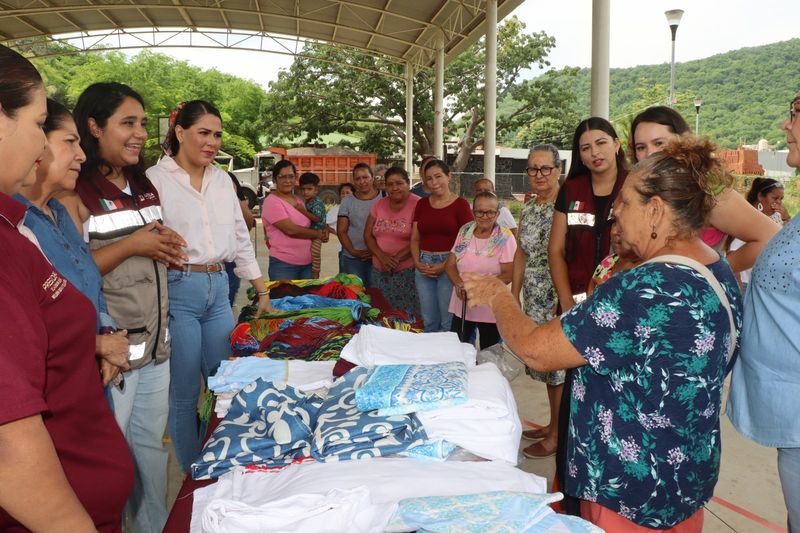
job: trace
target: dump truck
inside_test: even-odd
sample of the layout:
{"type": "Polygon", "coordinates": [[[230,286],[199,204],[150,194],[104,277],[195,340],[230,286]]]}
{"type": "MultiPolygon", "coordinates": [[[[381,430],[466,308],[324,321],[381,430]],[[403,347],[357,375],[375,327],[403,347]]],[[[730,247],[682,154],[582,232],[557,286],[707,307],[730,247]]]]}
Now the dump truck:
{"type": "Polygon", "coordinates": [[[255,154],[253,167],[233,170],[234,173],[245,188],[248,202],[252,207],[261,201],[274,187],[271,170],[276,162],[286,159],[294,163],[298,176],[306,172],[313,172],[320,177],[320,191],[319,196],[325,203],[334,204],[338,202],[338,185],[352,180],[352,168],[359,163],[366,163],[374,168],[377,158],[376,154],[372,153],[359,152],[350,148],[337,146],[325,148],[304,147],[287,149],[279,147],[273,147],[255,154]]]}

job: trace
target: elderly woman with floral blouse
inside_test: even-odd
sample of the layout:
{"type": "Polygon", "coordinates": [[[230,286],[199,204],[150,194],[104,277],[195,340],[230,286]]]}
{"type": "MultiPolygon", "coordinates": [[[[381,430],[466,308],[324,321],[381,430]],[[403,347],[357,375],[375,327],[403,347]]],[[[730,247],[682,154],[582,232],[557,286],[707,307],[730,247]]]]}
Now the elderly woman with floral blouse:
{"type": "Polygon", "coordinates": [[[503,339],[528,365],[540,371],[575,367],[569,407],[571,414],[567,442],[567,474],[561,485],[567,494],[580,499],[581,515],[607,531],[647,531],[672,528],[675,532],[702,531],[703,505],[711,498],[719,473],[721,400],[727,359],[733,355],[741,321],[740,296],[736,280],[727,262],[697,237],[714,202],[714,191],[727,174],[713,155],[713,143],[691,136],[675,137],[660,153],[641,161],[628,177],[615,204],[614,212],[623,238],[646,263],[616,275],[595,289],[591,297],[540,327],[525,318],[513,296],[498,279],[476,276],[464,282],[470,305],[491,305],[503,339]]]}

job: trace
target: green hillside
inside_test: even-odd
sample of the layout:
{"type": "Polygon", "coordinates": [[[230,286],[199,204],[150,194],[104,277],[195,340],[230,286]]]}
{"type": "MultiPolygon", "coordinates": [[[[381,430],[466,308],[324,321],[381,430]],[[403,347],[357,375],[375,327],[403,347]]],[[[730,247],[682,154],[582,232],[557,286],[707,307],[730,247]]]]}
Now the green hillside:
{"type": "MultiPolygon", "coordinates": [[[[703,99],[700,117],[700,132],[715,140],[724,148],[733,148],[742,143],[752,144],[762,138],[779,147],[785,147],[785,136],[779,127],[788,113],[789,101],[800,87],[797,60],[800,55],[800,38],[752,48],[746,48],[676,65],[676,92],[679,97],[677,106],[693,127],[695,112],[692,102],[694,95],[703,99]]],[[[612,119],[621,123],[629,121],[634,113],[649,105],[666,102],[669,80],[669,63],[611,70],[610,113],[612,119]]],[[[590,69],[581,69],[575,84],[578,106],[582,116],[588,116],[590,109],[590,69]]]]}

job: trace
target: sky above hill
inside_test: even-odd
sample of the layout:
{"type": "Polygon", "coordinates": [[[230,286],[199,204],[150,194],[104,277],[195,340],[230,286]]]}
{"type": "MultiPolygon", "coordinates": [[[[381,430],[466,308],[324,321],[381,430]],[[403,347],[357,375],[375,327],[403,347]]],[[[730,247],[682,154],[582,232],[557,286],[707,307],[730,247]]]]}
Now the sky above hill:
{"type": "MultiPolygon", "coordinates": [[[[800,11],[796,0],[611,0],[611,36],[610,67],[628,67],[643,64],[667,63],[670,58],[670,32],[663,12],[669,9],[684,9],[684,15],[677,33],[676,46],[676,62],[683,62],[741,48],[761,45],[800,37],[800,11]]],[[[526,23],[528,31],[543,31],[556,37],[556,47],[550,54],[551,65],[556,68],[567,66],[589,67],[591,63],[591,0],[559,0],[555,2],[540,0],[527,0],[512,13],[526,23]]],[[[213,68],[258,82],[266,88],[269,81],[276,79],[278,70],[291,66],[292,57],[273,54],[225,50],[165,49],[161,52],[204,68],[213,68]]]]}

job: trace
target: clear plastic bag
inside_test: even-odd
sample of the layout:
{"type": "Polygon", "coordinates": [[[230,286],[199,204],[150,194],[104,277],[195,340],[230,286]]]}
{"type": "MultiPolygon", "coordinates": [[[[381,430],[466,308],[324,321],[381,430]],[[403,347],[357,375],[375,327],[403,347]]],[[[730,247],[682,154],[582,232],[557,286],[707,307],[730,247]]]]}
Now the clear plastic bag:
{"type": "Polygon", "coordinates": [[[477,363],[480,364],[487,362],[491,362],[496,365],[506,379],[510,382],[524,372],[525,368],[525,364],[503,343],[494,345],[477,353],[477,363]]]}

